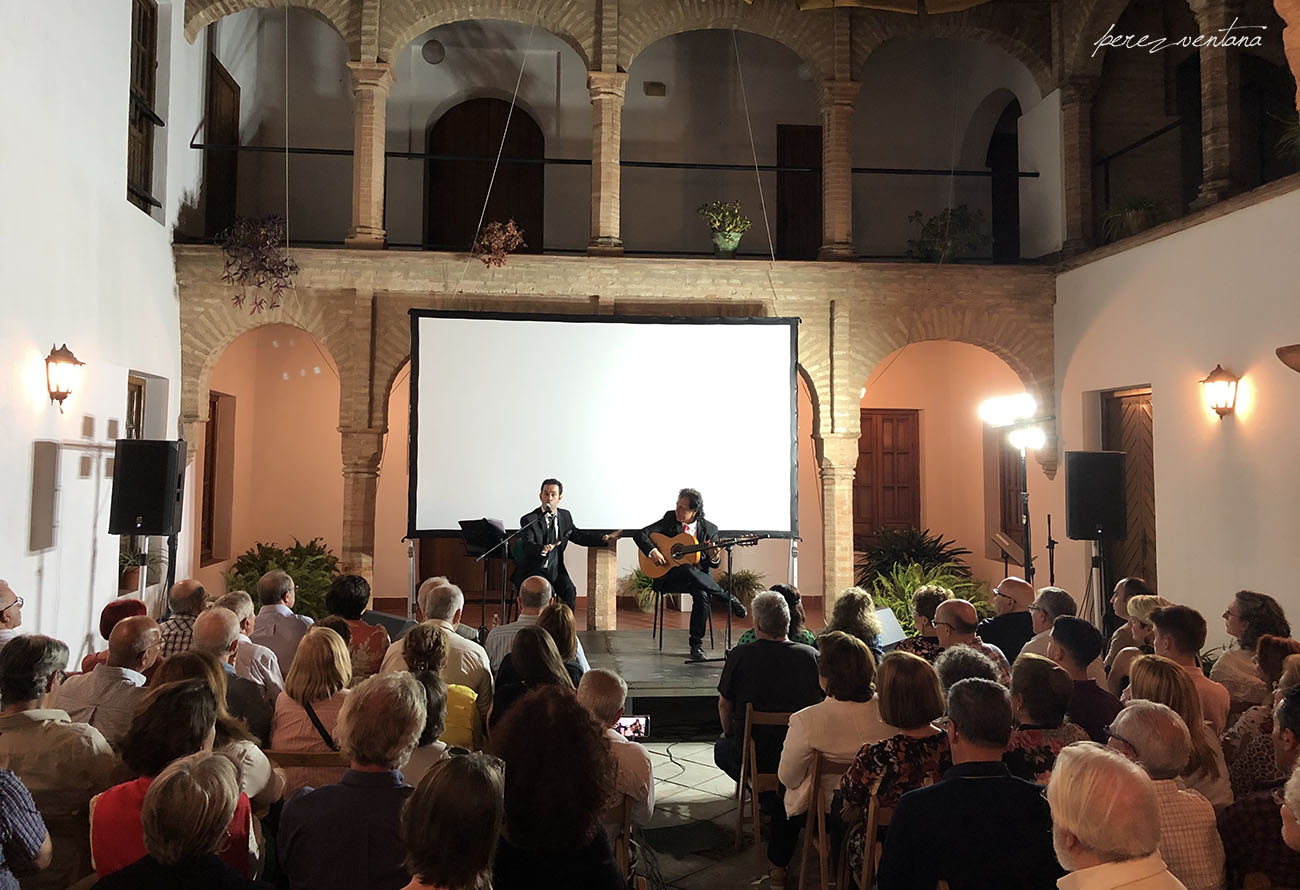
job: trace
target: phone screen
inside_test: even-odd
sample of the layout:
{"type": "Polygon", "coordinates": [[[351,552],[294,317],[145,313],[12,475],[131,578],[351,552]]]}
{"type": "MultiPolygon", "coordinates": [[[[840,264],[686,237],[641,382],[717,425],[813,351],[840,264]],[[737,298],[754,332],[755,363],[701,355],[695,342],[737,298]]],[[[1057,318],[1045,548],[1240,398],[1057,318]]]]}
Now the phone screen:
{"type": "Polygon", "coordinates": [[[645,715],[626,715],[617,719],[614,729],[626,738],[633,740],[645,739],[648,735],[649,717],[645,715]]]}

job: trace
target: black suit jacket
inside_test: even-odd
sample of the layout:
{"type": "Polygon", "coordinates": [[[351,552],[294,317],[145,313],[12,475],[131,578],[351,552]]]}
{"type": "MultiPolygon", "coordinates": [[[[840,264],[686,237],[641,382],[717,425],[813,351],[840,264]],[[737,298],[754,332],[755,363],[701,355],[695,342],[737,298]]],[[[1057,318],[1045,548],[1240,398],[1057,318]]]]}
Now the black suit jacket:
{"type": "MultiPolygon", "coordinates": [[[[658,533],[672,537],[681,534],[681,524],[677,522],[675,511],[667,511],[662,518],[634,533],[634,539],[639,549],[648,556],[656,546],[650,538],[650,533],[658,533]]],[[[719,535],[718,527],[706,519],[696,523],[696,538],[701,543],[718,540],[719,535]]],[[[700,566],[715,569],[720,565],[720,558],[711,560],[706,552],[702,552],[700,566]]]]}
{"type": "Polygon", "coordinates": [[[559,577],[569,579],[563,556],[570,540],[580,546],[593,547],[604,546],[603,533],[583,531],[574,524],[570,511],[558,507],[556,511],[557,546],[544,557],[541,551],[546,542],[546,522],[541,506],[520,518],[519,527],[524,530],[519,537],[519,545],[522,555],[517,561],[512,579],[517,587],[526,578],[535,575],[545,577],[554,585],[559,577]]]}

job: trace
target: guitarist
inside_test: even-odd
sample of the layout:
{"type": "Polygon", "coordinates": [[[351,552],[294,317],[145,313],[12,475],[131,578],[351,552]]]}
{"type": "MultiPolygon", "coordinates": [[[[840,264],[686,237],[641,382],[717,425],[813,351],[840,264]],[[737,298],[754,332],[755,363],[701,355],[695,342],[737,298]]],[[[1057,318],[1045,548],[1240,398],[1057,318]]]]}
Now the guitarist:
{"type": "Polygon", "coordinates": [[[543,481],[539,494],[541,506],[520,518],[520,527],[524,529],[519,539],[522,557],[517,562],[512,578],[517,588],[525,578],[536,575],[546,578],[551,583],[557,598],[574,610],[576,601],[576,590],[564,563],[564,551],[570,541],[586,547],[599,547],[619,538],[620,532],[603,534],[585,531],[575,526],[570,511],[558,507],[563,494],[563,485],[558,479],[548,478],[543,481]]]}
{"type": "MultiPolygon", "coordinates": [[[[727,602],[729,596],[714,580],[711,572],[721,564],[718,548],[710,548],[702,553],[699,564],[675,566],[654,582],[654,589],[665,592],[690,593],[692,598],[689,638],[691,660],[702,662],[705,658],[702,643],[711,597],[727,602]]],[[[685,488],[678,493],[675,511],[666,512],[661,519],[635,533],[635,540],[639,549],[658,565],[666,565],[669,561],[654,545],[649,534],[657,533],[672,537],[685,533],[694,536],[700,543],[712,543],[718,536],[717,526],[705,519],[701,494],[697,489],[685,488]]],[[[735,617],[744,618],[747,610],[739,600],[730,598],[730,607],[735,617]]]]}

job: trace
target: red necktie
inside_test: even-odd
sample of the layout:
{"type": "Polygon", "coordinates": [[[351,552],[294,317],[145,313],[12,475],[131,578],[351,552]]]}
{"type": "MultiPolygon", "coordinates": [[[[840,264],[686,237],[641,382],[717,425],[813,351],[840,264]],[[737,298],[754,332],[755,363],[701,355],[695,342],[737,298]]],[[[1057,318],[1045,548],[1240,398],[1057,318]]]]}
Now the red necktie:
{"type": "Polygon", "coordinates": [[[690,533],[689,524],[683,522],[682,529],[683,533],[688,534],[690,533]]]}

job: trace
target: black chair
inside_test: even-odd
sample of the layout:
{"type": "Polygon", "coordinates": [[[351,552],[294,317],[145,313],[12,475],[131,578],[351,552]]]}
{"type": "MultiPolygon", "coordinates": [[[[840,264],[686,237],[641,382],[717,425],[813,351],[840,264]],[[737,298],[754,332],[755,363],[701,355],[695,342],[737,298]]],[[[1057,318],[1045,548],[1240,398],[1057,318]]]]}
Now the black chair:
{"type": "MultiPolygon", "coordinates": [[[[652,639],[658,631],[659,650],[662,651],[663,645],[664,618],[666,614],[665,597],[670,594],[693,595],[684,590],[662,589],[657,585],[664,579],[660,579],[654,582],[653,591],[655,595],[654,616],[652,623],[652,639]]],[[[710,602],[707,609],[710,648],[715,648],[712,618],[712,603],[710,602]]]]}

